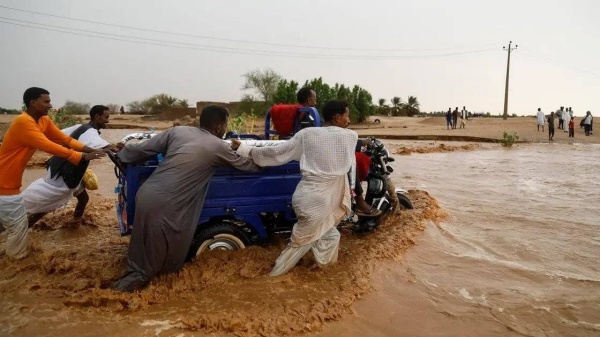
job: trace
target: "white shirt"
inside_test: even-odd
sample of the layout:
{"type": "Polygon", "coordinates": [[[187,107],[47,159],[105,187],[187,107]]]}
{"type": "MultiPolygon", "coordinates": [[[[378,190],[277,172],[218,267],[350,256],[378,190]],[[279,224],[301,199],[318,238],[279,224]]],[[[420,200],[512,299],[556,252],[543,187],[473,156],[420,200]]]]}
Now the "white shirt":
{"type": "Polygon", "coordinates": [[[544,125],[545,123],[545,116],[544,114],[541,110],[537,112],[537,121],[539,125],[544,125]]]}
{"type": "MultiPolygon", "coordinates": [[[[85,145],[93,149],[101,149],[109,145],[107,141],[100,137],[98,130],[94,128],[90,128],[80,136],[78,140],[85,145]]],[[[77,128],[81,126],[81,124],[79,124],[60,130],[64,133],[70,136],[77,128]]]]}

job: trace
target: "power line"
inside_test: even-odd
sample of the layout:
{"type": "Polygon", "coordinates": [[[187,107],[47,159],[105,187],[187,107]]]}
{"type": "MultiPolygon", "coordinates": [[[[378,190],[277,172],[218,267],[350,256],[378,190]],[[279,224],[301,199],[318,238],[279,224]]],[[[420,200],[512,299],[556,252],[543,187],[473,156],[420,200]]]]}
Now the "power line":
{"type": "Polygon", "coordinates": [[[346,55],[299,53],[261,50],[205,45],[177,42],[126,35],[108,33],[53,25],[43,24],[27,21],[8,18],[4,17],[0,17],[0,23],[42,30],[103,39],[166,47],[228,53],[252,55],[315,58],[325,58],[367,60],[406,59],[412,59],[444,57],[471,54],[493,50],[492,48],[465,52],[424,55],[346,55]]]}
{"type": "Polygon", "coordinates": [[[543,55],[546,53],[540,52],[536,52],[526,48],[526,49],[523,51],[532,56],[537,56],[537,58],[542,60],[544,62],[557,66],[573,71],[582,73],[596,77],[600,78],[600,74],[595,73],[590,71],[577,68],[570,67],[559,63],[552,60],[548,57],[543,55]]]}
{"type": "MultiPolygon", "coordinates": [[[[213,40],[218,41],[252,44],[280,47],[298,48],[307,49],[337,50],[356,51],[385,52],[413,52],[434,51],[438,51],[458,49],[458,47],[422,49],[384,49],[364,48],[328,47],[309,45],[298,45],[274,43],[256,41],[222,38],[203,35],[198,35],[175,32],[169,31],[150,29],[124,25],[107,23],[98,21],[88,20],[75,18],[59,15],[44,13],[28,10],[21,9],[0,5],[0,7],[9,10],[45,16],[74,21],[127,29],[156,33],[178,36],[213,40]]],[[[466,48],[468,49],[479,48],[487,48],[492,46],[488,45],[486,46],[482,46],[466,48]]]]}

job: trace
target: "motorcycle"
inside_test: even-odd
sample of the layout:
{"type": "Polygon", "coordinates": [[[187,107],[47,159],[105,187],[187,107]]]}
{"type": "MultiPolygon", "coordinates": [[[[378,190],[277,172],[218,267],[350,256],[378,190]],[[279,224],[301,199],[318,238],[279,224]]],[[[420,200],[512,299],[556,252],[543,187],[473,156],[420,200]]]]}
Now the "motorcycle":
{"type": "MultiPolygon", "coordinates": [[[[373,137],[368,137],[372,144],[363,151],[371,160],[369,171],[367,178],[367,188],[365,192],[365,201],[375,208],[379,210],[384,214],[393,213],[401,209],[413,209],[413,205],[407,195],[407,191],[401,188],[396,188],[390,176],[394,169],[388,163],[395,162],[394,158],[390,156],[388,151],[380,140],[373,137]]],[[[380,222],[378,218],[358,217],[355,226],[355,230],[362,232],[371,230],[377,227],[380,222]]]]}

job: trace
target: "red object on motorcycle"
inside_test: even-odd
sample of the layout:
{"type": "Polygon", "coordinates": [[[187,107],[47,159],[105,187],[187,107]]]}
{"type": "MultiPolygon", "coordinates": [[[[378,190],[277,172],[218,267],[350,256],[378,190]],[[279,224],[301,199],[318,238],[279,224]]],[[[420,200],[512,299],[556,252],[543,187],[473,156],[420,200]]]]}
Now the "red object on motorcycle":
{"type": "Polygon", "coordinates": [[[358,176],[359,181],[366,181],[369,171],[371,164],[371,159],[367,154],[360,152],[355,152],[356,164],[356,168],[358,176]]]}

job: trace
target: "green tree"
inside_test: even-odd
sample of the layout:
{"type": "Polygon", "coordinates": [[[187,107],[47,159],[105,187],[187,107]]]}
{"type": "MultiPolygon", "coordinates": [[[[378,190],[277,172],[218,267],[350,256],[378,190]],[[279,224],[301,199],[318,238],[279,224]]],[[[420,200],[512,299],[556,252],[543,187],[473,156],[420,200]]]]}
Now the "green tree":
{"type": "Polygon", "coordinates": [[[355,120],[359,122],[365,122],[368,116],[372,115],[373,108],[372,97],[370,93],[357,85],[355,85],[352,91],[353,93],[353,106],[355,110],[353,115],[355,120]]]}
{"type": "Polygon", "coordinates": [[[76,102],[69,100],[67,100],[61,109],[61,113],[69,115],[85,115],[89,114],[91,107],[89,103],[84,103],[76,102]]]}
{"type": "Polygon", "coordinates": [[[256,70],[250,71],[243,75],[245,82],[241,89],[246,90],[253,90],[258,94],[258,98],[270,104],[273,104],[273,99],[278,87],[279,82],[281,81],[282,77],[273,70],[269,69],[261,70],[256,70]]]}
{"type": "MultiPolygon", "coordinates": [[[[158,114],[168,109],[177,107],[181,107],[181,100],[173,96],[166,94],[162,93],[150,97],[141,101],[135,101],[128,104],[127,105],[129,113],[138,114],[158,114]]],[[[182,100],[185,102],[188,100],[182,100]]]]}
{"type": "Polygon", "coordinates": [[[297,99],[296,95],[299,89],[298,87],[298,83],[292,80],[288,81],[284,79],[279,82],[275,93],[273,99],[273,103],[278,104],[292,104],[297,103],[297,99]]]}
{"type": "Polygon", "coordinates": [[[420,104],[418,101],[417,97],[413,96],[409,96],[407,101],[404,106],[406,110],[406,115],[409,116],[413,116],[419,114],[420,110],[420,104]]]}
{"type": "Polygon", "coordinates": [[[400,97],[399,96],[395,96],[391,99],[392,107],[392,115],[394,116],[398,116],[401,114],[401,110],[402,102],[400,97]]]}
{"type": "Polygon", "coordinates": [[[186,99],[179,99],[177,104],[178,104],[179,107],[184,108],[188,108],[189,106],[190,105],[188,100],[186,99]]]}

